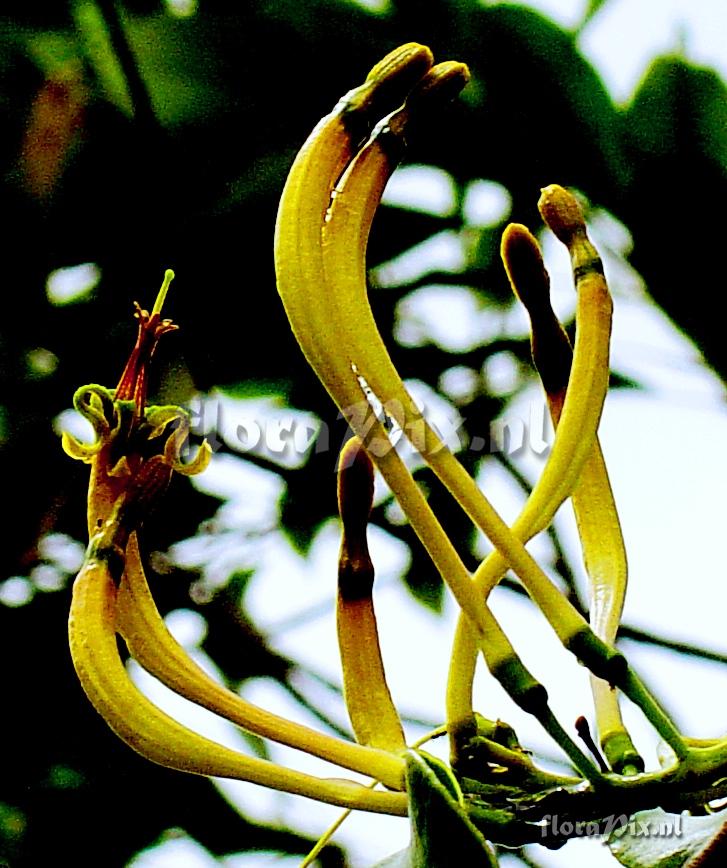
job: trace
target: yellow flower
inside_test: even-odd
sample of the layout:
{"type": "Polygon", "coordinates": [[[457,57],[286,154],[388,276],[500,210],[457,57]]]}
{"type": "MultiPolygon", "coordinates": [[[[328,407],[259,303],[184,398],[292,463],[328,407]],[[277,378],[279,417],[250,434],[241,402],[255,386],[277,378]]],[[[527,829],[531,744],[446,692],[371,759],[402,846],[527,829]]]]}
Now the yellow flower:
{"type": "Polygon", "coordinates": [[[536,241],[524,226],[510,225],[503,236],[502,255],[513,289],[530,314],[534,358],[558,433],[541,476],[512,528],[505,523],[471,477],[428,424],[395,369],[374,321],[366,292],[366,251],[370,227],[386,183],[405,150],[405,135],[416,115],[455,95],[468,81],[467,67],[454,61],[434,64],[430,49],[412,42],[393,51],[316,126],[296,158],[282,194],[275,232],[275,261],[279,293],[301,349],[354,431],[339,461],[339,505],[342,527],[336,612],[345,698],[356,742],[325,735],[246,702],[205,674],[170,635],[157,609],[144,570],[137,531],[176,471],[188,475],[203,471],[211,456],[205,443],[190,462],[181,460],[190,430],[187,413],[177,406],[147,406],[147,371],[160,336],[176,327],[160,313],[173,274],[169,270],[151,314],[137,306],[138,338],[116,389],[91,384],[76,391],[74,405],[94,427],[95,441],[87,445],[66,434],[62,445],[71,456],[91,464],[88,501],[89,547],[74,587],[68,630],[73,661],[84,689],[100,714],[127,744],[154,762],[187,772],[241,779],[349,808],[404,816],[409,806],[406,786],[417,774],[386,679],[372,598],[374,571],[366,542],[375,468],[381,473],[461,609],[446,692],[447,722],[436,734],[448,733],[456,778],[437,760],[426,761],[456,811],[506,842],[523,843],[534,827],[522,827],[513,803],[537,813],[557,799],[598,797],[613,810],[679,802],[686,781],[708,792],[727,777],[727,742],[685,740],[614,645],[626,587],[626,560],[617,513],[596,433],[608,385],[611,301],[598,254],[589,239],[576,197],[557,184],[544,188],[539,205],[545,223],[569,251],[578,298],[573,348],[550,307],[548,279],[536,241]],[[488,594],[509,569],[515,573],[564,646],[591,671],[600,741],[608,761],[586,754],[555,717],[545,688],[529,673],[488,606],[488,594]],[[368,776],[388,789],[376,790],[347,779],[314,777],[221,746],[167,716],[133,685],[119,655],[117,635],[140,665],[178,694],[249,731],[368,776]],[[478,653],[515,702],[544,726],[578,772],[578,777],[557,776],[538,769],[506,723],[490,721],[473,711],[472,687],[478,653]],[[533,560],[525,544],[548,525],[567,498],[573,500],[591,589],[590,625],[533,560]],[[471,575],[390,439],[392,422],[401,429],[474,524],[488,536],[495,550],[471,575]],[[647,774],[621,720],[617,689],[637,704],[676,757],[672,766],[647,774]],[[640,787],[648,804],[637,802],[640,787]]]}
{"type": "Polygon", "coordinates": [[[214,742],[178,723],[155,706],[131,681],[119,655],[117,633],[125,640],[130,653],[142,666],[177,693],[256,734],[305,751],[349,769],[364,772],[400,791],[403,786],[404,760],[385,751],[331,737],[258,708],[215,682],[191,660],[167,629],[153,599],[143,567],[137,531],[149,509],[155,506],[174,471],[189,475],[203,471],[211,455],[205,443],[190,462],[182,462],[181,453],[189,431],[188,415],[179,406],[150,407],[145,403],[148,366],[160,336],[176,327],[160,317],[161,304],[173,274],[169,271],[151,315],[137,306],[140,333],[116,390],[96,385],[81,387],[74,397],[74,406],[91,422],[97,436],[93,444],[85,444],[66,434],[62,446],[70,455],[91,465],[88,501],[89,545],[84,563],[74,583],[69,623],[69,641],[74,665],[86,694],[113,730],[131,747],[151,760],[171,768],[201,774],[242,779],[343,806],[394,814],[406,814],[406,798],[403,793],[375,792],[351,780],[318,778],[239,753],[214,742]]]}
{"type": "MultiPolygon", "coordinates": [[[[472,723],[471,686],[474,669],[472,649],[479,646],[490,670],[521,707],[536,716],[586,779],[599,782],[602,773],[565,732],[549,708],[546,690],[527,671],[487,605],[486,594],[510,567],[516,573],[565,646],[609,685],[616,684],[642,705],[651,703],[622,656],[610,647],[612,634],[603,641],[543,572],[523,543],[550,523],[556,510],[574,491],[594,443],[607,386],[611,302],[605,282],[591,265],[595,253],[586,238],[582,215],[572,196],[557,185],[544,190],[542,205],[545,220],[572,252],[579,275],[578,332],[568,390],[554,447],[534,493],[517,528],[509,529],[468,473],[429,426],[395,370],[375,323],[367,297],[366,250],[370,227],[386,183],[405,150],[405,134],[416,114],[458,91],[469,78],[465,65],[448,61],[431,67],[414,85],[405,78],[406,91],[382,106],[376,78],[347,94],[332,113],[316,127],[296,159],[282,195],[276,228],[276,266],[279,292],[298,342],[321,380],[374,461],[464,613],[454,651],[448,696],[449,722],[452,732],[472,723]],[[478,528],[488,536],[496,551],[473,580],[388,437],[389,421],[400,428],[478,528]],[[357,152],[360,129],[367,122],[374,132],[357,152]],[[388,419],[379,419],[369,398],[374,397],[388,419]]],[[[669,721],[652,709],[661,735],[680,753],[684,746],[669,721]]],[[[415,56],[416,46],[404,48],[415,56]]]]}

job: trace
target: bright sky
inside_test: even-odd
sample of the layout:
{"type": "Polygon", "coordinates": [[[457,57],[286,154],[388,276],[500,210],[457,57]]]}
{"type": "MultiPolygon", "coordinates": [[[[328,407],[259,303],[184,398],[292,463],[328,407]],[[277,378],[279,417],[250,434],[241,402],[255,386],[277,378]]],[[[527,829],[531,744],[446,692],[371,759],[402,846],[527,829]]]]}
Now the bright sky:
{"type": "MultiPolygon", "coordinates": [[[[613,368],[648,382],[652,391],[610,395],[600,433],[620,511],[629,552],[631,580],[626,616],[628,623],[727,652],[723,605],[708,605],[715,595],[714,559],[724,532],[723,492],[727,489],[727,467],[720,459],[727,432],[723,387],[701,366],[697,352],[660,314],[642,301],[637,279],[616,279],[613,368]]],[[[581,48],[601,73],[617,101],[627,99],[653,55],[683,46],[690,59],[717,67],[727,77],[727,4],[722,0],[609,0],[582,33],[581,48]]],[[[322,529],[307,563],[271,539],[255,551],[259,569],[247,604],[278,649],[337,681],[335,633],[331,613],[303,621],[295,630],[285,624],[299,612],[330,600],[338,540],[334,526],[322,529]],[[283,595],[278,581],[282,571],[291,579],[283,595]]],[[[455,609],[448,604],[444,618],[433,617],[401,591],[395,580],[407,555],[384,534],[373,530],[372,545],[378,573],[377,600],[383,646],[392,692],[402,709],[439,721],[442,716],[443,691],[455,609]]],[[[547,685],[557,712],[566,725],[589,707],[586,677],[556,644],[539,614],[524,601],[498,593],[493,608],[526,661],[547,685]]],[[[660,692],[690,735],[713,735],[725,730],[727,722],[711,697],[725,694],[725,672],[644,648],[625,647],[633,663],[660,692]]],[[[318,835],[339,812],[301,799],[287,798],[247,784],[220,782],[220,786],[249,816],[268,822],[281,821],[318,835]]],[[[360,815],[349,819],[336,838],[351,849],[354,868],[362,868],[405,845],[409,834],[405,821],[360,815]]],[[[524,743],[555,756],[555,750],[535,725],[521,716],[488,677],[478,679],[478,700],[489,717],[499,714],[514,724],[524,743]]],[[[150,851],[134,862],[134,868],[211,868],[215,863],[195,845],[177,840],[150,851]]],[[[605,847],[579,841],[556,853],[537,850],[538,864],[579,868],[585,859],[594,868],[616,864],[605,847]]],[[[263,681],[249,685],[248,696],[269,708],[318,726],[274,684],[263,681]]],[[[582,0],[533,0],[528,4],[567,26],[577,26],[587,4],[582,0]]],[[[493,471],[486,477],[487,492],[507,517],[514,518],[515,500],[493,471]]],[[[571,283],[563,257],[555,250],[547,252],[554,282],[565,307],[571,283]]],[[[174,626],[192,649],[200,640],[202,626],[192,618],[178,618],[174,626]]],[[[537,389],[521,395],[507,413],[528,418],[533,404],[543,401],[537,389]]],[[[654,739],[637,714],[627,709],[629,724],[647,753],[654,739]]],[[[206,725],[221,741],[240,746],[233,728],[208,717],[206,725]]],[[[543,459],[525,451],[522,468],[534,478],[543,459]]],[[[273,504],[278,495],[274,483],[259,476],[246,485],[261,485],[273,504]]],[[[250,502],[230,503],[227,514],[233,528],[250,502]]],[[[575,544],[572,520],[566,515],[558,524],[570,547],[575,544]]],[[[261,855],[252,860],[227,859],[228,868],[267,864],[261,855]]],[[[190,714],[182,701],[163,694],[178,716],[190,714]]],[[[295,756],[298,768],[317,769],[319,764],[295,756]]],[[[311,695],[322,688],[304,679],[300,687],[311,695]]],[[[216,489],[213,470],[202,484],[216,489]]],[[[287,762],[290,752],[280,749],[273,756],[287,762]]],[[[620,231],[614,223],[601,228],[604,233],[620,231]]]]}
{"type": "MultiPolygon", "coordinates": [[[[612,94],[619,102],[628,99],[652,56],[681,49],[694,62],[714,67],[727,77],[727,53],[724,40],[727,23],[727,8],[721,0],[607,0],[581,34],[580,48],[603,75],[612,94]]],[[[522,4],[538,10],[567,27],[577,27],[589,3],[584,0],[531,0],[522,4]]],[[[496,5],[486,0],[485,5],[496,5]]]]}

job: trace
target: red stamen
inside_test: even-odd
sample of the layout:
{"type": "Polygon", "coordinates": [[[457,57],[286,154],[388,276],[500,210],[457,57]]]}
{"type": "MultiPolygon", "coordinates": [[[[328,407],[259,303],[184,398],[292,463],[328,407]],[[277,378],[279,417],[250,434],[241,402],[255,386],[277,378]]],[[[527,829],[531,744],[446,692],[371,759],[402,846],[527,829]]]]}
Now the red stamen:
{"type": "Polygon", "coordinates": [[[135,345],[125,367],[115,392],[115,400],[134,400],[136,414],[142,416],[145,407],[147,395],[148,367],[160,338],[164,334],[179,328],[170,320],[160,318],[161,306],[174,273],[167,269],[163,284],[151,314],[135,302],[135,316],[139,321],[139,328],[135,345]]]}

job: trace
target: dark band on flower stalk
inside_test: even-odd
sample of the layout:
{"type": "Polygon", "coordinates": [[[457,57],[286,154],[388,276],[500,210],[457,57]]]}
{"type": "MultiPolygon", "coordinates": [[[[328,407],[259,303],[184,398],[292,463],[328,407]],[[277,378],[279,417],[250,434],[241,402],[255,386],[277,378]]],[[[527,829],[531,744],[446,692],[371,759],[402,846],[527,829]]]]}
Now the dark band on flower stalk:
{"type": "Polygon", "coordinates": [[[560,241],[568,248],[571,258],[575,283],[577,288],[584,279],[592,275],[604,276],[603,262],[588,236],[583,212],[575,197],[565,189],[556,185],[551,185],[542,189],[538,205],[541,215],[548,226],[560,241]]]}
{"type": "Polygon", "coordinates": [[[353,436],[344,446],[339,457],[338,480],[338,503],[343,527],[339,562],[336,616],[339,647],[343,676],[344,697],[354,733],[359,743],[398,753],[406,747],[403,730],[386,681],[372,596],[374,572],[367,545],[367,526],[373,500],[374,486],[373,465],[358,436],[353,436]]]}
{"type": "Polygon", "coordinates": [[[537,241],[527,228],[520,224],[510,224],[504,231],[501,244],[501,255],[513,290],[527,311],[531,320],[531,347],[533,360],[547,394],[554,395],[566,392],[572,363],[572,350],[569,339],[553,310],[550,300],[550,282],[537,241]]]}
{"type": "MultiPolygon", "coordinates": [[[[531,320],[531,343],[533,359],[548,397],[555,423],[566,396],[572,360],[572,348],[568,337],[554,313],[550,302],[549,281],[538,243],[526,227],[512,223],[503,234],[501,253],[513,291],[526,308],[531,320]]],[[[571,246],[574,278],[577,286],[589,276],[603,277],[602,263],[587,237],[582,217],[575,201],[559,187],[550,187],[540,206],[560,239],[571,246]]],[[[644,764],[616,712],[617,723],[609,710],[602,736],[602,748],[611,767],[618,773],[636,773],[643,770],[644,764]]],[[[616,651],[609,654],[598,648],[584,631],[571,637],[570,648],[583,663],[587,657],[604,653],[604,658],[597,665],[611,685],[624,675],[624,664],[616,651]]],[[[592,505],[580,499],[578,490],[573,493],[577,520],[593,520],[592,505]]],[[[618,524],[607,475],[602,460],[588,466],[602,474],[599,483],[605,491],[614,512],[613,520],[618,524]]],[[[590,749],[601,765],[600,755],[594,745],[590,749]]],[[[583,548],[587,563],[594,553],[583,548]]]]}
{"type": "Polygon", "coordinates": [[[470,79],[469,69],[465,64],[454,61],[446,61],[433,66],[416,85],[408,96],[404,105],[379,122],[372,135],[392,163],[398,162],[402,158],[406,145],[406,132],[412,133],[421,115],[425,116],[434,109],[454,99],[466,85],[470,79]]]}
{"type": "Polygon", "coordinates": [[[373,465],[358,437],[352,437],[345,444],[339,456],[338,477],[338,503],[342,526],[342,537],[338,573],[338,590],[343,600],[351,602],[371,596],[374,580],[374,568],[369,554],[367,540],[367,527],[373,500],[374,486],[373,465]]]}
{"type": "Polygon", "coordinates": [[[349,540],[341,544],[338,566],[338,592],[342,600],[348,603],[369,599],[372,593],[375,575],[374,568],[366,545],[354,546],[349,540]]]}
{"type": "Polygon", "coordinates": [[[556,719],[548,703],[548,696],[546,688],[536,680],[517,657],[512,657],[491,669],[491,673],[496,678],[511,697],[522,709],[536,718],[566,754],[579,772],[587,779],[596,784],[601,781],[601,773],[577,746],[556,719]]]}
{"type": "Polygon", "coordinates": [[[612,648],[597,636],[587,625],[573,635],[564,643],[566,648],[574,654],[580,663],[588,668],[593,674],[607,682],[612,686],[622,687],[625,678],[628,670],[628,664],[622,653],[612,648]]]}
{"type": "Polygon", "coordinates": [[[491,670],[492,674],[517,704],[525,711],[536,716],[541,714],[548,704],[548,694],[546,688],[532,676],[519,658],[512,657],[491,670]]]}
{"type": "Polygon", "coordinates": [[[126,564],[125,549],[126,539],[123,540],[123,545],[115,540],[110,541],[103,532],[91,538],[86,553],[84,567],[89,566],[94,563],[105,564],[114,583],[118,587],[121,582],[125,569],[126,564]]]}
{"type": "Polygon", "coordinates": [[[343,96],[337,107],[347,131],[355,145],[361,145],[369,135],[373,126],[382,115],[388,113],[403,102],[410,91],[433,65],[433,55],[428,47],[413,42],[402,45],[391,52],[372,68],[363,84],[353,89],[343,96]]]}
{"type": "Polygon", "coordinates": [[[582,279],[591,274],[597,274],[601,276],[605,275],[603,264],[599,256],[597,256],[587,261],[583,262],[573,268],[573,276],[577,285],[582,279]]]}

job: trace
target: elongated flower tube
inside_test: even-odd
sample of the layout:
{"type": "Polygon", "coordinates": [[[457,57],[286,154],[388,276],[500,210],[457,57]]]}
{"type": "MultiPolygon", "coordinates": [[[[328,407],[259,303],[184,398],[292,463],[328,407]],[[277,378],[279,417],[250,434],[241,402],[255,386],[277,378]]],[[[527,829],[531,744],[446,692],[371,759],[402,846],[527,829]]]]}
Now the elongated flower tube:
{"type": "Polygon", "coordinates": [[[403,730],[386,681],[373,602],[374,568],[368,549],[367,528],[373,497],[374,480],[373,466],[358,437],[354,436],[348,440],[339,457],[338,480],[338,499],[342,528],[342,537],[339,559],[337,599],[337,632],[343,675],[344,697],[353,729],[358,742],[394,752],[403,752],[406,748],[403,730]]]}
{"type": "MultiPolygon", "coordinates": [[[[385,84],[389,99],[391,88],[386,77],[395,72],[394,84],[399,85],[401,61],[376,65],[361,89],[354,89],[340,101],[334,111],[316,126],[293,164],[281,199],[276,226],[276,271],[278,288],[294,332],[308,360],[365,443],[381,443],[381,455],[375,455],[377,463],[388,483],[396,490],[395,477],[405,478],[408,474],[389,444],[386,430],[366,401],[360,380],[346,354],[345,342],[341,340],[341,317],[332,316],[338,308],[333,286],[327,284],[323,256],[325,227],[336,216],[330,209],[333,191],[344,167],[359,145],[349,129],[373,124],[372,106],[382,109],[378,96],[385,84]]],[[[417,82],[411,78],[410,68],[420,79],[431,65],[431,52],[420,46],[403,46],[388,57],[406,59],[407,76],[388,108],[395,108],[417,82]]],[[[459,586],[465,608],[473,610],[479,607],[465,570],[444,567],[454,554],[453,550],[440,556],[441,566],[459,586]]],[[[347,249],[343,262],[360,255],[358,247],[347,249]]],[[[420,494],[416,486],[409,489],[410,496],[418,501],[420,494]]],[[[347,202],[347,195],[338,193],[332,201],[347,202]]],[[[369,198],[356,197],[356,204],[368,206],[369,198]]],[[[425,522],[435,521],[433,516],[426,515],[425,522]]]]}
{"type": "MultiPolygon", "coordinates": [[[[381,385],[386,391],[372,389],[389,413],[392,398],[403,411],[403,417],[394,408],[391,416],[408,427],[407,433],[438,473],[443,465],[455,471],[460,487],[445,473],[440,475],[456,495],[464,485],[485,514],[484,525],[492,518],[505,548],[519,544],[461,466],[431,430],[408,395],[390,361],[371,315],[365,289],[365,255],[369,229],[385,183],[401,156],[404,130],[411,112],[458,91],[468,79],[465,66],[451,62],[435,65],[414,89],[403,108],[381,122],[369,143],[359,152],[337,184],[322,226],[323,246],[318,243],[316,232],[310,231],[313,245],[296,259],[287,258],[285,239],[305,241],[300,228],[302,216],[294,212],[284,194],[278,215],[276,258],[279,290],[294,331],[311,364],[369,451],[447,584],[479,634],[489,667],[523,707],[531,710],[587,777],[597,771],[555,720],[547,704],[547,694],[524,667],[496,621],[475,591],[468,573],[389,440],[387,432],[364,397],[367,388],[381,385]]],[[[511,556],[547,595],[552,607],[549,616],[555,621],[552,608],[566,602],[522,546],[511,556]]],[[[303,150],[310,155],[322,146],[325,157],[330,143],[315,131],[303,150]]],[[[566,604],[566,635],[586,624],[573,609],[574,621],[566,604]]],[[[321,194],[314,189],[319,177],[310,172],[311,189],[305,199],[321,194]]]]}
{"type": "MultiPolygon", "coordinates": [[[[596,634],[610,645],[615,641],[626,595],[628,571],[626,555],[619,519],[600,443],[597,437],[571,497],[590,585],[590,622],[596,634]]],[[[569,382],[572,357],[571,343],[550,305],[549,280],[537,242],[527,228],[518,224],[512,224],[503,232],[502,255],[513,291],[527,309],[531,322],[531,341],[533,360],[542,382],[554,426],[559,424],[569,382]]],[[[592,686],[600,743],[609,762],[616,771],[643,771],[643,764],[623,724],[616,693],[605,681],[592,676],[592,686]]]]}
{"type": "MultiPolygon", "coordinates": [[[[533,348],[537,358],[545,358],[545,340],[549,350],[547,367],[537,369],[545,371],[546,392],[557,378],[560,398],[557,419],[560,417],[572,368],[573,353],[566,337],[566,345],[551,336],[554,330],[563,331],[554,316],[547,317],[542,313],[544,305],[550,311],[547,290],[548,278],[542,263],[524,259],[522,252],[518,257],[512,248],[523,235],[510,227],[504,233],[502,247],[505,266],[516,294],[520,288],[527,294],[523,300],[531,315],[537,318],[540,328],[533,338],[533,348]],[[546,284],[545,294],[534,291],[533,286],[546,284]]],[[[588,406],[587,394],[593,386],[594,375],[582,371],[595,371],[600,383],[598,391],[605,390],[608,373],[608,346],[610,331],[610,301],[605,283],[602,279],[597,285],[598,303],[594,304],[589,294],[579,292],[577,319],[581,365],[577,369],[570,395],[570,405],[578,418],[588,406]]],[[[563,498],[560,478],[568,476],[574,465],[586,466],[574,453],[577,448],[583,453],[583,444],[588,445],[589,433],[579,441],[575,436],[569,442],[557,437],[545,467],[524,507],[512,527],[512,533],[525,543],[550,523],[563,498]]],[[[467,623],[460,617],[453,649],[448,694],[448,714],[451,721],[465,721],[471,714],[471,685],[474,674],[474,642],[467,623]]],[[[500,551],[493,551],[475,573],[474,582],[486,595],[501,580],[510,565],[500,551]]],[[[621,598],[619,604],[611,607],[613,617],[618,624],[625,590],[625,558],[621,580],[615,579],[621,598]]],[[[600,638],[611,644],[616,633],[599,634],[600,638]]],[[[568,201],[568,194],[560,188],[548,188],[558,189],[560,201],[568,201]]],[[[598,449],[594,435],[592,448],[598,449]]],[[[591,247],[592,259],[598,256],[591,247]]],[[[551,212],[551,220],[559,217],[551,212]]],[[[576,203],[569,203],[573,212],[576,203]]]]}
{"type": "Polygon", "coordinates": [[[64,436],[66,452],[91,464],[88,504],[89,544],[86,559],[74,583],[69,625],[69,641],[74,665],[86,694],[107,723],[127,744],[152,761],[183,771],[242,779],[344,807],[398,814],[406,813],[405,794],[377,792],[351,781],[315,777],[228,749],[179,724],[154,705],[133,684],[120,657],[115,634],[122,634],[132,655],[148,670],[178,693],[252,731],[376,777],[394,789],[403,788],[404,761],[388,753],[324,735],[259,709],[217,684],[189,659],[167,630],[154,603],[143,570],[137,536],[138,528],[162,495],[173,472],[194,473],[205,467],[211,453],[205,443],[189,463],[180,459],[189,429],[188,416],[178,407],[147,407],[146,400],[148,365],[160,335],[175,328],[169,320],[160,320],[161,304],[172,276],[169,271],[151,315],[137,306],[140,333],[116,391],[93,385],[77,391],[74,403],[92,424],[98,439],[87,445],[64,436]]]}
{"type": "MultiPolygon", "coordinates": [[[[378,132],[350,165],[337,187],[324,232],[323,260],[330,293],[327,308],[336,333],[346,337],[331,350],[347,357],[351,369],[382,402],[387,413],[395,419],[438,476],[502,554],[501,563],[511,565],[564,641],[583,627],[582,619],[565,601],[513,535],[453,455],[446,449],[411,399],[396,372],[376,328],[365,293],[365,255],[368,233],[381,193],[402,152],[404,130],[410,118],[437,90],[437,84],[458,82],[456,65],[438,64],[412,95],[403,109],[383,122],[378,132]]],[[[542,475],[540,502],[530,515],[539,519],[538,531],[547,525],[573,485],[586,454],[583,445],[595,433],[600,411],[593,413],[588,405],[572,401],[570,437],[555,442],[549,470],[542,475]],[[542,511],[543,499],[548,502],[548,510],[542,511]]],[[[581,378],[602,401],[608,380],[599,364],[608,357],[608,319],[593,350],[588,341],[594,309],[586,297],[583,304],[586,338],[577,365],[581,378]]],[[[346,409],[337,397],[342,413],[348,413],[352,426],[364,435],[370,422],[366,405],[346,409]]],[[[372,452],[379,452],[374,442],[372,452]]]]}
{"type": "MultiPolygon", "coordinates": [[[[315,370],[358,435],[362,437],[387,482],[400,500],[405,495],[393,482],[391,465],[396,461],[389,440],[364,397],[369,389],[398,423],[441,480],[506,559],[549,620],[562,642],[592,668],[597,667],[604,676],[612,666],[613,654],[604,644],[579,638],[588,627],[584,619],[552,583],[492,507],[473,480],[426,423],[398,377],[373,320],[366,295],[365,254],[370,225],[385,183],[401,155],[404,129],[411,113],[430,103],[439,90],[449,95],[466,82],[466,69],[460,64],[444,63],[433,68],[408,97],[405,107],[382,122],[373,138],[352,161],[336,187],[322,228],[323,248],[313,232],[314,244],[306,252],[307,271],[285,256],[288,247],[281,242],[289,236],[301,242],[300,215],[292,213],[284,195],[278,215],[278,287],[294,331],[315,370]]],[[[577,348],[574,366],[584,379],[595,378],[604,385],[592,389],[596,398],[580,413],[577,406],[571,413],[562,447],[554,446],[553,462],[570,468],[563,478],[551,472],[548,485],[554,485],[561,501],[568,494],[586,454],[581,443],[594,435],[607,381],[598,367],[585,365],[577,348]],[[599,412],[590,411],[594,402],[599,412]]],[[[475,622],[483,616],[455,572],[450,570],[442,574],[467,616],[475,622]]],[[[306,147],[314,153],[318,139],[315,130],[306,147]]]]}
{"type": "MultiPolygon", "coordinates": [[[[564,355],[566,348],[561,344],[549,367],[552,375],[566,378],[567,385],[560,409],[555,441],[545,467],[511,532],[525,542],[549,524],[564,498],[579,482],[573,475],[574,466],[581,475],[596,443],[596,430],[608,381],[608,346],[610,337],[611,303],[600,259],[588,238],[582,213],[574,197],[559,185],[553,185],[542,190],[539,207],[546,223],[570,252],[578,297],[575,348],[567,359],[564,355]]],[[[597,628],[606,635],[605,641],[583,623],[569,636],[559,635],[564,644],[607,685],[601,688],[603,697],[616,683],[639,705],[657,730],[679,755],[685,755],[686,745],[674,726],[622,658],[620,674],[616,665],[609,672],[597,660],[612,643],[623,603],[617,599],[625,590],[625,559],[622,578],[613,578],[614,596],[607,607],[610,630],[603,623],[605,609],[599,605],[597,628]]],[[[455,725],[462,725],[472,717],[471,685],[474,674],[474,639],[465,620],[460,618],[454,643],[448,688],[448,719],[455,725]]],[[[487,595],[511,565],[502,550],[493,552],[480,566],[474,576],[475,584],[487,595]]],[[[639,760],[616,717],[615,698],[606,698],[614,746],[638,766],[639,760]]],[[[613,552],[624,549],[619,530],[612,527],[611,539],[613,552]]],[[[600,499],[604,494],[604,486],[599,484],[597,489],[600,499]]],[[[614,507],[608,520],[617,520],[614,507]]]]}
{"type": "Polygon", "coordinates": [[[366,256],[369,233],[382,193],[422,115],[459,92],[469,78],[466,66],[456,62],[434,63],[429,48],[410,42],[392,52],[317,125],[295,161],[283,193],[276,226],[275,259],[280,294],[302,350],[354,431],[339,462],[338,497],[342,528],[336,608],[344,697],[357,743],[323,734],[254,706],[207,675],[172,637],[155,603],[145,570],[139,533],[149,512],[157,507],[174,471],[189,475],[203,470],[211,454],[206,444],[188,459],[189,416],[180,408],[147,406],[148,370],[160,336],[176,327],[160,313],[173,275],[169,271],[151,313],[137,307],[139,335],[116,390],[92,384],[77,391],[73,402],[97,435],[90,445],[64,436],[66,452],[90,464],[87,553],[74,585],[69,622],[70,651],[82,687],[111,728],[131,747],[150,760],[179,771],[239,779],[346,808],[411,817],[414,844],[428,836],[433,794],[438,794],[441,815],[469,834],[479,858],[488,851],[480,833],[513,847],[534,839],[550,810],[571,817],[642,808],[637,796],[668,809],[682,807],[684,786],[700,805],[724,794],[727,740],[684,740],[614,645],[626,584],[626,561],[615,506],[596,433],[607,386],[611,303],[600,262],[574,197],[556,184],[544,190],[539,206],[544,220],[570,252],[577,293],[576,340],[572,348],[549,303],[547,276],[536,243],[523,226],[508,228],[502,254],[513,286],[531,316],[533,352],[556,427],[556,440],[540,478],[513,527],[508,527],[426,420],[394,368],[374,321],[366,293],[366,256]],[[374,572],[366,537],[373,496],[374,464],[381,473],[461,609],[447,689],[447,722],[430,734],[450,734],[453,768],[407,749],[402,724],[387,685],[372,597],[374,572]],[[563,643],[591,672],[599,731],[611,768],[602,760],[582,717],[576,724],[598,766],[554,717],[545,688],[528,671],[489,608],[487,594],[509,568],[518,576],[563,643]],[[351,780],[302,773],[220,745],[171,718],[137,689],[124,664],[119,636],[135,661],[177,694],[250,732],[372,778],[369,787],[351,780]],[[573,500],[592,592],[590,626],[524,548],[529,538],[546,527],[566,498],[573,500]],[[563,751],[579,776],[556,775],[537,768],[509,725],[473,713],[472,683],[480,650],[490,671],[520,707],[537,719],[563,751]],[[472,576],[392,442],[390,422],[395,421],[476,526],[492,540],[494,550],[472,576]],[[615,687],[636,703],[676,755],[676,762],[646,775],[621,720],[615,687]]]}
{"type": "Polygon", "coordinates": [[[246,780],[271,788],[283,790],[340,806],[401,815],[406,814],[406,798],[403,794],[375,792],[351,781],[318,778],[282,767],[265,760],[246,756],[214,742],[183,726],[163,712],[142,694],[130,679],[120,657],[116,640],[117,584],[120,578],[113,566],[120,564],[118,534],[124,530],[115,518],[107,522],[101,531],[92,538],[84,564],[75,581],[69,623],[69,639],[74,666],[85,691],[97,710],[121,739],[149,760],[180,771],[246,780]]]}
{"type": "Polygon", "coordinates": [[[150,591],[142,562],[136,533],[130,536],[126,551],[126,567],[118,590],[117,611],[117,629],[124,639],[133,658],[147,671],[176,693],[250,732],[311,754],[351,770],[371,775],[394,789],[400,787],[402,771],[401,763],[386,753],[350,743],[274,714],[247,701],[214,680],[193,661],[170,633],[159,613],[150,591]]]}
{"type": "MultiPolygon", "coordinates": [[[[324,383],[333,382],[343,389],[349,378],[330,354],[324,352],[325,341],[314,339],[321,335],[331,342],[338,340],[338,335],[329,331],[324,311],[312,304],[301,286],[317,285],[322,291],[320,249],[323,226],[335,185],[348,163],[380,117],[399,106],[409,91],[432,65],[431,50],[416,43],[408,43],[393,51],[374,67],[363,84],[344,95],[331,112],[318,123],[299,152],[290,170],[280,201],[275,230],[275,264],[278,288],[297,339],[308,359],[324,383]]],[[[344,403],[353,404],[361,401],[360,391],[356,388],[345,394],[344,403]]]]}
{"type": "MultiPolygon", "coordinates": [[[[519,696],[521,684],[534,684],[532,676],[511,678],[501,660],[519,660],[489,611],[473,591],[472,583],[389,441],[387,433],[364,397],[369,389],[404,430],[438,476],[511,566],[563,642],[588,668],[612,684],[617,682],[640,706],[654,704],[619,654],[594,635],[581,615],[547,577],[452,454],[441,443],[412,402],[391,363],[372,317],[366,294],[365,251],[371,221],[387,178],[401,155],[403,134],[410,112],[430,103],[440,86],[448,96],[466,81],[466,69],[460,64],[445,63],[433,67],[411,93],[403,108],[384,120],[369,143],[355,156],[334,189],[322,224],[303,232],[300,226],[312,217],[310,211],[295,212],[300,202],[321,195],[318,173],[308,172],[310,184],[300,180],[299,198],[282,196],[276,227],[276,263],[278,287],[294,332],[313,367],[368,450],[467,617],[479,632],[481,648],[488,648],[488,666],[519,696]],[[309,243],[307,247],[288,257],[292,246],[309,243]]],[[[574,487],[596,430],[608,380],[608,328],[594,315],[594,334],[584,327],[585,337],[575,345],[573,368],[574,380],[589,400],[566,403],[544,481],[549,507],[554,510],[574,487]]],[[[574,239],[576,214],[555,188],[544,196],[548,218],[556,232],[574,239]]],[[[653,708],[648,713],[663,737],[679,752],[685,749],[672,724],[661,711],[653,708]]],[[[330,139],[320,134],[318,125],[304,147],[305,159],[313,160],[320,146],[322,159],[329,159],[330,139]]],[[[599,288],[587,284],[583,305],[599,288]]],[[[572,753],[571,742],[560,735],[555,740],[572,753]]],[[[306,165],[297,159],[292,174],[298,175],[306,165]]],[[[606,305],[600,304],[594,308],[599,315],[606,305]]]]}

